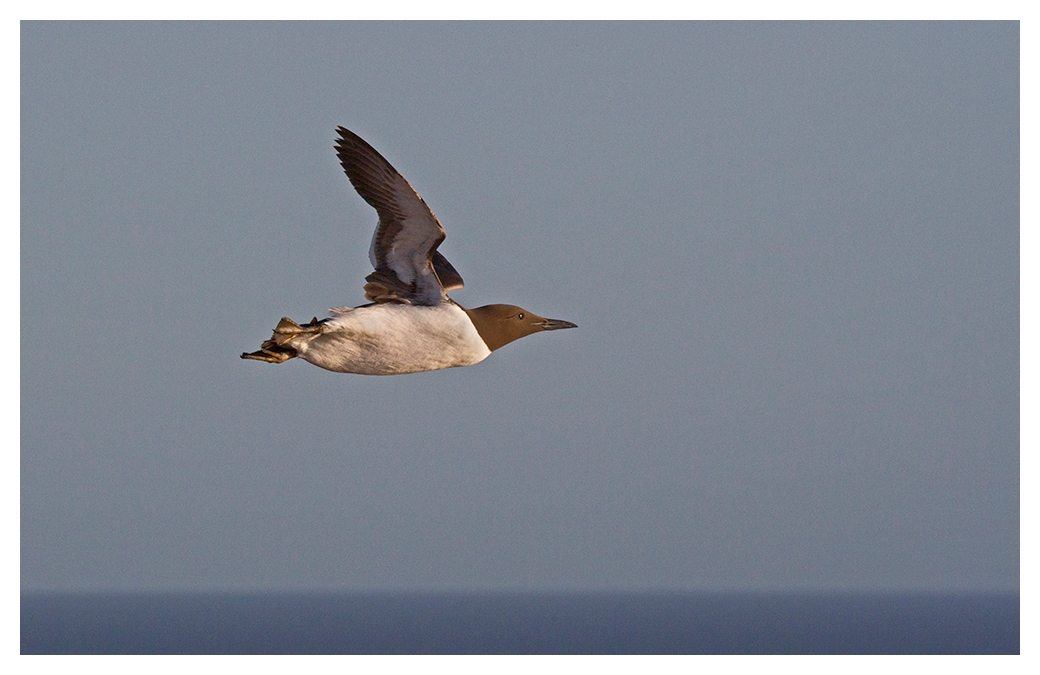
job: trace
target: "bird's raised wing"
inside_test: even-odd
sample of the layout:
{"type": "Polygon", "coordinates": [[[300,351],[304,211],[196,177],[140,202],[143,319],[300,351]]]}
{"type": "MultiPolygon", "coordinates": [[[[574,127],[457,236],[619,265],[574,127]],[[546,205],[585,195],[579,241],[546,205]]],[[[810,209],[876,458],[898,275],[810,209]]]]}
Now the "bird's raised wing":
{"type": "Polygon", "coordinates": [[[339,136],[335,144],[336,153],[351,183],[362,198],[377,211],[379,221],[370,247],[370,260],[376,270],[366,278],[366,297],[375,302],[404,302],[423,305],[434,305],[446,301],[445,291],[463,287],[463,279],[449,262],[435,250],[445,238],[445,231],[432,211],[400,173],[370,145],[354,133],[342,127],[337,127],[339,136]]]}

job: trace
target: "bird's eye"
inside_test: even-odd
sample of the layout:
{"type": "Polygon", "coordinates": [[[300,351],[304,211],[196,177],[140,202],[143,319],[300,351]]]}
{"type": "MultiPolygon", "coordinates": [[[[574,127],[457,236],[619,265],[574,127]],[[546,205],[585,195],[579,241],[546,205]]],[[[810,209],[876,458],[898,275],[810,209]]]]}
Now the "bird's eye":
{"type": "Polygon", "coordinates": [[[522,312],[518,314],[518,319],[522,319],[521,320],[524,318],[524,314],[522,312]]]}

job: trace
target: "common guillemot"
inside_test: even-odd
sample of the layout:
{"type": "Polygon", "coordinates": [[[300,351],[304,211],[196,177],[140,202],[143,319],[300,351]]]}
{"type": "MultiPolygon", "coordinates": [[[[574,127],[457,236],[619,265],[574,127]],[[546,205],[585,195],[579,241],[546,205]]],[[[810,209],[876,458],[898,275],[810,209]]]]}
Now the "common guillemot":
{"type": "Polygon", "coordinates": [[[537,332],[577,327],[571,322],[544,318],[514,305],[494,304],[468,310],[451,299],[446,292],[463,287],[462,277],[437,249],[446,233],[431,209],[398,171],[362,138],[340,126],[334,149],[354,189],[379,215],[369,254],[375,271],[366,277],[365,296],[372,303],[352,308],[333,308],[330,317],[301,324],[283,317],[274,330],[272,338],[263,342],[259,351],[241,354],[241,358],[278,363],[297,357],[330,371],[372,375],[395,375],[471,365],[482,361],[493,351],[517,339],[537,332]]]}

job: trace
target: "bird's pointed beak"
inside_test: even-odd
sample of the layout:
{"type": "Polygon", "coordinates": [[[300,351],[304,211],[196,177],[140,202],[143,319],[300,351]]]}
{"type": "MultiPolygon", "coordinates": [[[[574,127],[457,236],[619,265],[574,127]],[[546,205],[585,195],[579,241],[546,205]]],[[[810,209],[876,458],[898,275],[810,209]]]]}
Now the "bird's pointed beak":
{"type": "Polygon", "coordinates": [[[534,324],[545,330],[554,330],[570,328],[577,328],[576,324],[567,321],[552,319],[545,319],[544,321],[534,324]]]}

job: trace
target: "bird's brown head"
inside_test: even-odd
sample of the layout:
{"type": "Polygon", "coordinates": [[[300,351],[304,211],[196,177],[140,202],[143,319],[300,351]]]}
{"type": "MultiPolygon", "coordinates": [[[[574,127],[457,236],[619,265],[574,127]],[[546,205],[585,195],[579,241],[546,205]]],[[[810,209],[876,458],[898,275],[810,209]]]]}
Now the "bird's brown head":
{"type": "Polygon", "coordinates": [[[537,332],[578,327],[574,324],[566,321],[544,318],[514,305],[494,304],[471,309],[465,309],[489,350],[493,351],[515,340],[537,332]]]}

